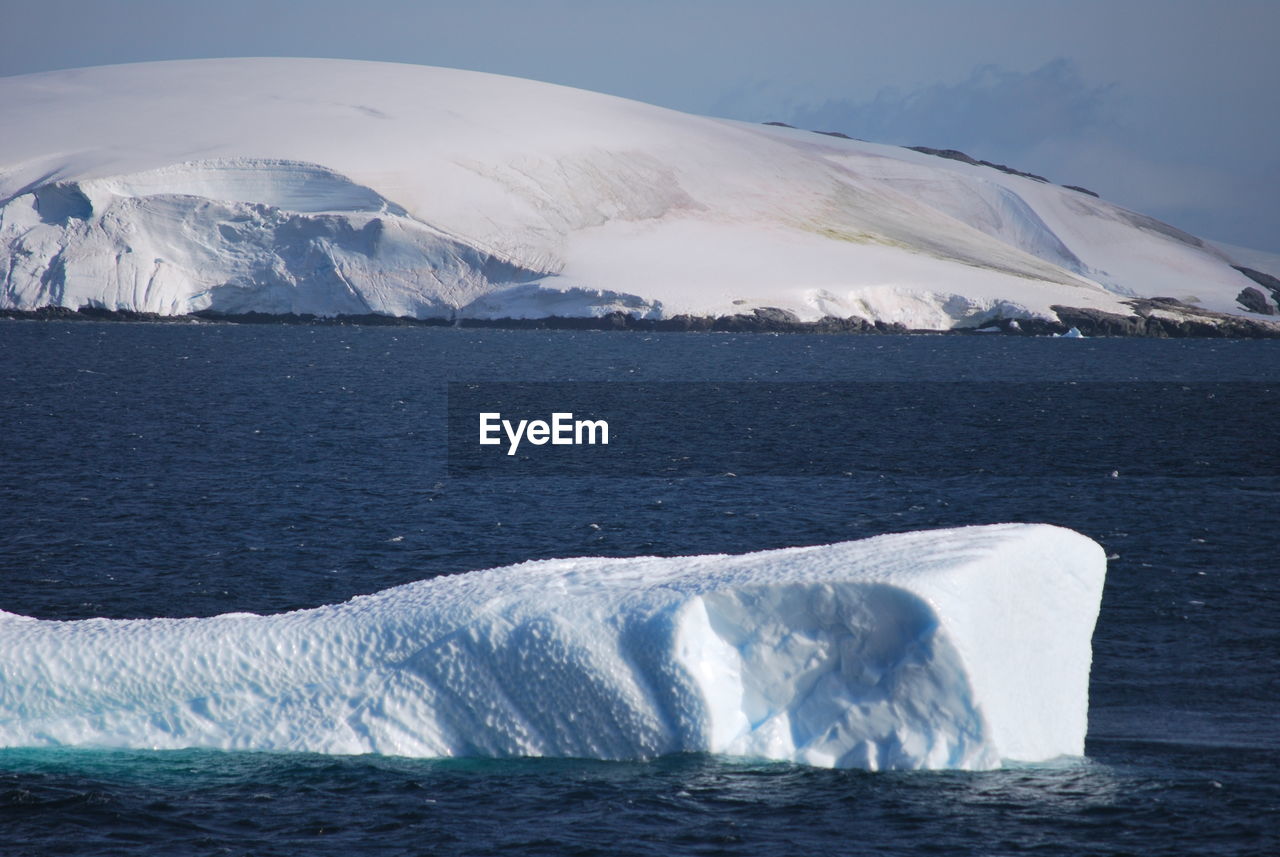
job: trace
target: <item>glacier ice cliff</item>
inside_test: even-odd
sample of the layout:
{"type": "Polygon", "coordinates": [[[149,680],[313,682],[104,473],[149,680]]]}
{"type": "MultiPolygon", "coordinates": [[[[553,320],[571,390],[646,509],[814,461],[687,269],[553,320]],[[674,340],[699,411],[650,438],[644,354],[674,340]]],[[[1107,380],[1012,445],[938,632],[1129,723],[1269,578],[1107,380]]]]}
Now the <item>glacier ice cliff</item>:
{"type": "Polygon", "coordinates": [[[636,759],[687,751],[865,769],[941,768],[990,769],[1007,760],[1036,761],[1084,752],[1092,640],[1106,566],[1100,546],[1075,532],[1046,525],[995,525],[882,536],[855,542],[747,554],[661,558],[549,560],[417,582],[334,605],[276,615],[234,614],[188,619],[46,621],[0,612],[0,746],[186,747],[419,756],[543,756],[636,759]]]}

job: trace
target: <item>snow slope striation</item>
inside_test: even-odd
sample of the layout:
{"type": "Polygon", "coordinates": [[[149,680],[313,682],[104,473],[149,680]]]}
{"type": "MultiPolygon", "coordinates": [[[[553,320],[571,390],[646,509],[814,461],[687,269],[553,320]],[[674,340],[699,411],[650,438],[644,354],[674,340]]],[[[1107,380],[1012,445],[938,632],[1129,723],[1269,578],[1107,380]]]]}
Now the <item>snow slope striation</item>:
{"type": "Polygon", "coordinates": [[[0,142],[0,308],[87,307],[178,315],[197,311],[391,315],[423,318],[593,316],[622,312],[635,317],[719,316],[777,307],[806,322],[832,315],[935,329],[977,325],[997,317],[1055,318],[1054,304],[1127,314],[1126,297],[1171,296],[1205,309],[1247,315],[1237,296],[1253,284],[1221,251],[1167,225],[1073,190],[919,152],[788,129],[709,119],[581,90],[480,73],[397,64],[311,59],[231,59],[114,66],[0,78],[0,112],[11,120],[0,142]]]}
{"type": "Polygon", "coordinates": [[[1045,525],[997,525],[882,536],[862,541],[731,556],[551,560],[418,582],[336,605],[272,616],[233,614],[197,619],[47,621],[0,613],[0,746],[187,747],[420,756],[545,756],[636,759],[687,751],[865,769],[994,768],[1004,760],[1037,761],[1084,752],[1093,631],[1106,568],[1100,546],[1075,532],[1045,525]]]}

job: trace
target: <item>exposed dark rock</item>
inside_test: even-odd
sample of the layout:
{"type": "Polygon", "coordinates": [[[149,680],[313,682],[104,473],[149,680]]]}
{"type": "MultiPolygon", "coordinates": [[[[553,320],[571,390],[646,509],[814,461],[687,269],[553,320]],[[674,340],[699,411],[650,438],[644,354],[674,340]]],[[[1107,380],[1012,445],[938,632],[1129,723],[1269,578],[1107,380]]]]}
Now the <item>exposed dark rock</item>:
{"type": "MultiPolygon", "coordinates": [[[[247,324],[297,324],[331,326],[356,325],[565,330],[626,330],[660,332],[695,332],[699,331],[837,334],[894,334],[977,335],[976,329],[938,330],[910,330],[902,324],[829,316],[813,322],[800,321],[792,312],[776,308],[756,308],[754,312],[716,317],[683,315],[662,319],[644,319],[618,311],[601,317],[567,317],[478,319],[427,318],[421,319],[370,314],[327,317],[304,314],[275,315],[266,313],[218,314],[205,311],[191,315],[171,316],[85,307],[77,311],[55,306],[28,311],[0,310],[0,318],[40,320],[137,321],[168,323],[192,323],[202,321],[247,324]]],[[[1134,308],[1129,316],[1087,308],[1053,306],[1058,322],[1036,318],[998,319],[983,326],[988,336],[993,328],[1009,335],[1040,336],[1065,332],[1074,326],[1087,336],[1280,338],[1280,322],[1246,318],[1197,308],[1168,297],[1126,301],[1134,308]]]]}
{"type": "Polygon", "coordinates": [[[817,131],[814,133],[850,140],[854,140],[857,139],[849,136],[849,135],[836,131],[817,131]]]}
{"type": "Polygon", "coordinates": [[[1280,279],[1267,273],[1246,267],[1233,265],[1233,268],[1260,285],[1266,288],[1274,293],[1280,290],[1280,279]]]}
{"type": "Polygon", "coordinates": [[[233,322],[243,324],[324,324],[333,320],[316,316],[312,314],[277,314],[261,312],[253,312],[230,314],[224,314],[212,311],[201,311],[191,315],[202,320],[233,322]]]}
{"type": "Polygon", "coordinates": [[[155,313],[124,310],[110,310],[88,306],[75,310],[66,307],[46,306],[31,310],[0,309],[0,317],[16,319],[51,320],[122,321],[179,321],[190,322],[191,316],[163,316],[155,313]]]}
{"type": "Polygon", "coordinates": [[[793,312],[773,307],[756,308],[752,312],[718,317],[682,315],[661,319],[637,318],[623,312],[614,312],[601,317],[485,318],[430,318],[422,319],[371,314],[327,316],[307,314],[274,314],[258,312],[227,314],[204,311],[182,316],[163,316],[152,313],[106,310],[87,307],[77,310],[60,307],[46,307],[34,310],[0,310],[0,318],[36,320],[103,321],[142,321],[168,323],[212,322],[250,324],[339,326],[348,325],[383,326],[416,326],[513,329],[620,330],[671,332],[716,331],[721,332],[856,333],[912,333],[904,325],[828,316],[815,322],[802,322],[793,312]]]}
{"type": "Polygon", "coordinates": [[[68,308],[51,306],[31,310],[0,309],[0,317],[12,319],[47,320],[73,320],[80,317],[77,311],[68,308]]]}
{"type": "Polygon", "coordinates": [[[922,146],[910,146],[909,149],[926,154],[948,159],[959,161],[972,165],[980,165],[980,162],[963,152],[955,149],[938,149],[922,146]]]}
{"type": "Polygon", "coordinates": [[[963,329],[956,332],[971,333],[987,333],[994,329],[1009,335],[1032,336],[1044,336],[1063,333],[1069,330],[1068,326],[1055,321],[1032,317],[1025,318],[1005,318],[997,319],[987,323],[976,329],[963,329]]]}
{"type": "Polygon", "coordinates": [[[1053,305],[1053,310],[1063,325],[1077,328],[1087,336],[1144,336],[1162,338],[1202,337],[1213,338],[1280,338],[1280,323],[1246,318],[1195,307],[1173,298],[1158,297],[1126,301],[1135,311],[1127,316],[1091,309],[1053,305]]]}
{"type": "Polygon", "coordinates": [[[678,315],[662,319],[637,318],[620,311],[596,318],[566,317],[551,317],[539,319],[460,319],[455,325],[466,328],[481,327],[528,329],[627,330],[657,332],[695,332],[704,331],[745,333],[749,332],[796,333],[906,333],[911,332],[903,325],[852,318],[848,319],[828,316],[815,322],[800,321],[792,312],[776,308],[755,308],[753,312],[715,317],[707,316],[678,315]]]}
{"type": "Polygon", "coordinates": [[[1265,295],[1256,287],[1247,287],[1241,291],[1237,297],[1237,302],[1247,310],[1265,315],[1275,315],[1275,310],[1268,302],[1265,295]]]}
{"type": "Polygon", "coordinates": [[[1064,189],[1069,189],[1095,197],[1099,197],[1099,194],[1083,187],[1072,185],[1063,185],[1064,189]]]}
{"type": "Polygon", "coordinates": [[[1050,183],[1045,177],[1016,169],[1009,166],[988,161],[975,159],[959,150],[951,149],[938,149],[922,146],[909,146],[911,150],[943,158],[960,161],[968,164],[992,168],[1008,174],[1021,176],[1045,183],[1050,183]]]}
{"type": "Polygon", "coordinates": [[[792,324],[799,323],[799,318],[791,311],[774,307],[762,307],[753,309],[753,314],[758,319],[765,322],[784,324],[792,324]]]}
{"type": "Polygon", "coordinates": [[[1232,267],[1265,289],[1269,291],[1277,304],[1280,305],[1280,279],[1270,274],[1246,267],[1233,265],[1232,267]]]}
{"type": "Polygon", "coordinates": [[[1144,336],[1149,335],[1144,318],[1138,315],[1124,316],[1089,308],[1079,308],[1054,305],[1050,308],[1057,314],[1061,323],[1061,329],[1052,332],[1062,333],[1072,327],[1079,329],[1085,336],[1144,336]]]}
{"type": "Polygon", "coordinates": [[[773,121],[762,123],[768,126],[782,127],[787,128],[795,129],[795,126],[783,122],[773,121]]]}

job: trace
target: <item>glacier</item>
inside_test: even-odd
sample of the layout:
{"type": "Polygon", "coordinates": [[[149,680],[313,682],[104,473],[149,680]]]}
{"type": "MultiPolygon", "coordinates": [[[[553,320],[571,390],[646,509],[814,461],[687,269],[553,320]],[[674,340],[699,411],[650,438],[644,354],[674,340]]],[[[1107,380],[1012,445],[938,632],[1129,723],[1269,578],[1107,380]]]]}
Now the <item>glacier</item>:
{"type": "Polygon", "coordinates": [[[992,769],[1007,761],[1035,762],[1084,752],[1092,636],[1107,563],[1101,547],[1079,533],[1049,525],[1007,524],[887,535],[854,542],[735,555],[545,560],[412,583],[340,604],[275,615],[229,614],[206,618],[51,621],[0,613],[0,747],[198,748],[443,757],[543,756],[638,760],[683,751],[861,769],[992,769]]]}
{"type": "MultiPolygon", "coordinates": [[[[1135,298],[1171,297],[1199,309],[1264,320],[1239,299],[1255,282],[1234,267],[1244,256],[1077,190],[913,150],[785,128],[700,117],[597,93],[478,72],[361,61],[258,58],[141,63],[0,78],[0,112],[10,120],[0,143],[0,311],[57,307],[157,313],[375,315],[444,319],[627,315],[634,318],[714,317],[778,309],[802,322],[834,317],[928,329],[973,327],[1004,318],[1058,319],[1055,305],[1127,316],[1135,298]]],[[[1280,294],[1261,293],[1250,305],[1275,310],[1280,294]]],[[[1280,276],[1270,259],[1259,270],[1280,276]]]]}

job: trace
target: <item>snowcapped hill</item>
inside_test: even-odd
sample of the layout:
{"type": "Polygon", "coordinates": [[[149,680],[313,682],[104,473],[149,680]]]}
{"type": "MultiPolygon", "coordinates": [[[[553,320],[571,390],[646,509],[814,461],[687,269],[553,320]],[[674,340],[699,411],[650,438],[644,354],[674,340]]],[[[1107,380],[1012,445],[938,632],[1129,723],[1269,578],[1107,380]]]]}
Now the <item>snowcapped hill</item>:
{"type": "Polygon", "coordinates": [[[835,317],[934,329],[973,327],[998,318],[1066,319],[1062,306],[1099,317],[1204,311],[1261,320],[1278,307],[1280,260],[1221,249],[1152,219],[1072,189],[920,152],[790,129],[703,118],[596,93],[489,74],[396,64],[310,59],[228,59],[135,64],[0,78],[0,108],[8,128],[0,140],[0,309],[89,308],[159,313],[380,314],[421,318],[526,318],[623,314],[647,320],[779,310],[803,322],[835,317]],[[1136,300],[1168,296],[1181,304],[1136,300]]]}

